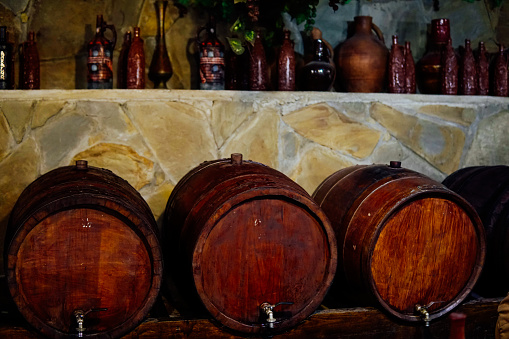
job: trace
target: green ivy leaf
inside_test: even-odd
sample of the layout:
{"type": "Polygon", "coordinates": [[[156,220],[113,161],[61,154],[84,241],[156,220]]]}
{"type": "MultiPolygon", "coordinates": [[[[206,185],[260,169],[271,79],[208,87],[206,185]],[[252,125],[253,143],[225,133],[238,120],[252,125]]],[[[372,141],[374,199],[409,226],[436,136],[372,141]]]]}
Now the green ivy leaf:
{"type": "Polygon", "coordinates": [[[245,32],[245,40],[254,45],[254,41],[256,37],[255,31],[251,30],[245,32]]]}
{"type": "Polygon", "coordinates": [[[232,38],[228,37],[226,38],[231,48],[231,49],[235,54],[240,55],[244,53],[245,49],[243,45],[241,40],[237,38],[232,38]]]}

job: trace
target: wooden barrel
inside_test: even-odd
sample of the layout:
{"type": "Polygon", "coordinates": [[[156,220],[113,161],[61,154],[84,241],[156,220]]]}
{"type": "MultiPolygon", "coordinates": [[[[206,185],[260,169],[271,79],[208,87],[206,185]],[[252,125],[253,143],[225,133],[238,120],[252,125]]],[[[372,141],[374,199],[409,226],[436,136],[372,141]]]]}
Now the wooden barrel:
{"type": "Polygon", "coordinates": [[[441,316],[454,308],[468,295],[480,274],[485,255],[485,243],[483,227],[474,209],[462,198],[439,183],[421,174],[401,167],[399,162],[391,162],[391,165],[352,166],[338,171],[323,181],[312,196],[329,218],[334,229],[338,243],[338,273],[330,292],[332,296],[351,296],[357,303],[376,303],[384,310],[400,319],[407,321],[418,321],[427,315],[430,320],[441,316]]]}
{"type": "Polygon", "coordinates": [[[216,160],[203,163],[191,171],[177,184],[168,201],[164,218],[164,247],[168,249],[165,262],[171,278],[188,304],[195,305],[196,299],[221,326],[225,326],[234,332],[253,333],[276,332],[285,330],[299,323],[317,309],[331,284],[335,271],[337,254],[334,234],[328,220],[304,189],[280,172],[258,163],[250,161],[243,161],[241,154],[233,154],[231,159],[216,160]]]}
{"type": "Polygon", "coordinates": [[[81,333],[84,338],[114,338],[126,333],[144,319],[154,303],[160,289],[162,273],[162,254],[157,233],[157,226],[150,209],[139,193],[124,180],[107,170],[87,166],[87,161],[78,161],[75,166],[62,167],[49,172],[32,182],[21,194],[11,213],[6,238],[6,273],[10,292],[19,310],[29,323],[49,337],[64,338],[81,333]]]}
{"type": "Polygon", "coordinates": [[[451,174],[443,181],[444,185],[464,198],[475,208],[483,223],[486,235],[487,247],[485,264],[480,278],[475,288],[475,292],[485,297],[506,296],[509,291],[509,176],[509,166],[477,166],[461,169],[451,174]]]}

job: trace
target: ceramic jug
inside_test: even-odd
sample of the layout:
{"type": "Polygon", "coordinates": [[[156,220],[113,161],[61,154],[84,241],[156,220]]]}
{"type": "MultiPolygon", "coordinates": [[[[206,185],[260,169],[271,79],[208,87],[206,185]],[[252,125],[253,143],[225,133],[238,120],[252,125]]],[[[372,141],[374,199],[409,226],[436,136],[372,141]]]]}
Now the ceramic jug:
{"type": "Polygon", "coordinates": [[[379,92],[383,91],[385,84],[387,63],[389,52],[385,44],[383,35],[381,31],[372,21],[372,17],[368,16],[358,16],[354,18],[354,34],[340,45],[335,61],[337,69],[337,73],[338,83],[341,89],[348,92],[379,92]]]}

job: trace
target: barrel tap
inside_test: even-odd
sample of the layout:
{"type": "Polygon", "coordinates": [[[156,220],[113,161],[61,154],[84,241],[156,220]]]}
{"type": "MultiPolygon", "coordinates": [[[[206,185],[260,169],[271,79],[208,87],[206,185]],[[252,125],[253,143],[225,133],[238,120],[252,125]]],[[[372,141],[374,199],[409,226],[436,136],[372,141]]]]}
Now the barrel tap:
{"type": "Polygon", "coordinates": [[[269,325],[269,328],[274,328],[274,324],[277,320],[274,316],[273,309],[278,306],[281,305],[291,305],[294,303],[290,302],[280,302],[275,304],[271,304],[267,302],[265,302],[260,305],[260,308],[268,317],[266,321],[269,325]]]}
{"type": "Polygon", "coordinates": [[[434,304],[437,303],[441,303],[444,301],[433,301],[428,304],[429,305],[422,306],[418,304],[415,305],[415,310],[420,316],[424,322],[426,327],[429,327],[430,321],[428,309],[434,304]]]}
{"type": "Polygon", "coordinates": [[[106,308],[98,308],[96,309],[91,309],[87,311],[84,311],[80,309],[75,310],[74,313],[78,326],[76,329],[78,333],[78,337],[81,338],[83,337],[83,333],[84,333],[86,329],[84,326],[84,317],[89,313],[93,311],[105,311],[108,309],[106,308]]]}

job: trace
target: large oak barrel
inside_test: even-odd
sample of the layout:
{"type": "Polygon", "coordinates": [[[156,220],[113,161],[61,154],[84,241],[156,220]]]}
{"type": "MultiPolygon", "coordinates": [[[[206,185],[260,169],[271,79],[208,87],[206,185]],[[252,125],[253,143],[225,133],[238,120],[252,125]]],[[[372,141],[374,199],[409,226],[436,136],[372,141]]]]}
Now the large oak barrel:
{"type": "Polygon", "coordinates": [[[378,304],[381,308],[399,319],[407,321],[418,321],[423,318],[433,319],[445,314],[459,304],[470,292],[480,274],[485,255],[485,241],[483,227],[474,209],[462,198],[439,183],[421,174],[401,167],[399,162],[391,162],[391,165],[352,166],[338,171],[324,180],[314,193],[313,197],[329,218],[334,229],[338,243],[338,272],[330,294],[327,298],[349,297],[359,304],[367,303],[378,304]]]}
{"type": "Polygon", "coordinates": [[[168,200],[164,218],[164,247],[168,249],[166,262],[171,279],[187,304],[204,307],[218,324],[236,332],[251,333],[262,333],[283,331],[301,322],[317,309],[331,284],[335,272],[337,253],[334,233],[324,213],[302,188],[283,174],[271,168],[252,161],[243,161],[241,154],[233,154],[231,159],[223,159],[205,162],[192,170],[180,180],[168,200]]]}
{"type": "Polygon", "coordinates": [[[143,320],[153,305],[160,290],[162,274],[162,255],[155,221],[150,209],[139,193],[124,180],[107,170],[88,166],[86,161],[78,161],[76,165],[58,168],[45,174],[30,184],[21,194],[11,213],[6,238],[6,272],[10,292],[19,310],[29,323],[47,336],[55,338],[65,338],[78,335],[88,338],[114,338],[126,333],[143,320]]]}
{"type": "Polygon", "coordinates": [[[487,247],[485,264],[479,281],[475,287],[475,292],[485,297],[506,296],[509,291],[509,176],[509,166],[479,166],[464,168],[457,171],[448,176],[442,183],[463,197],[475,208],[483,223],[486,235],[487,247]]]}

